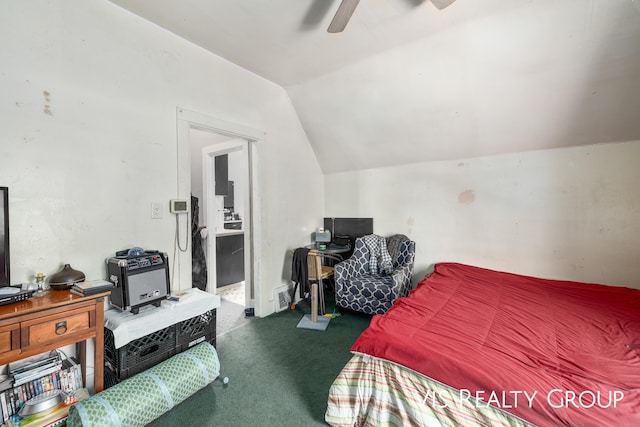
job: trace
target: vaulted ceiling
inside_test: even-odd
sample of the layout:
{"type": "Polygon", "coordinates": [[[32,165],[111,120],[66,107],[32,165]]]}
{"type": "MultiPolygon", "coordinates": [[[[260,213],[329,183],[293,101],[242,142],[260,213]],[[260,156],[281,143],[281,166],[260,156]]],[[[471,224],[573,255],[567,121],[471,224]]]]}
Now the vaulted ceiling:
{"type": "Polygon", "coordinates": [[[340,2],[336,0],[110,0],[124,8],[236,64],[286,88],[320,164],[326,173],[372,168],[434,160],[446,160],[521,151],[621,141],[640,140],[640,0],[458,0],[445,10],[438,10],[427,0],[362,0],[343,33],[330,34],[326,30],[340,2]]]}

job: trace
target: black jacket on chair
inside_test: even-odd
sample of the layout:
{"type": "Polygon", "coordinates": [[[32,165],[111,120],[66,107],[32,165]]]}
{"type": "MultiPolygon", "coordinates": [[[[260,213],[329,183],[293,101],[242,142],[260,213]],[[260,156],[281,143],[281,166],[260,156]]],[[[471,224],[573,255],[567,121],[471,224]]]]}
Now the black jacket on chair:
{"type": "MultiPolygon", "coordinates": [[[[310,291],[310,285],[308,277],[308,266],[307,257],[310,249],[306,248],[297,248],[294,253],[292,261],[292,267],[291,280],[296,283],[296,287],[300,284],[300,298],[304,298],[304,294],[310,291]]],[[[295,288],[294,293],[295,295],[295,288]]]]}

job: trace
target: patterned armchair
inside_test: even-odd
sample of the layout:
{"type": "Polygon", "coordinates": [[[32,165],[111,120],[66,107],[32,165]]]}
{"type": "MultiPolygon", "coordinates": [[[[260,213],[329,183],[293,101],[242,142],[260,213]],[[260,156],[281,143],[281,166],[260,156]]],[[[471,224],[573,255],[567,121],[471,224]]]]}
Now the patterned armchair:
{"type": "MultiPolygon", "coordinates": [[[[403,235],[395,235],[385,239],[379,236],[372,235],[361,237],[356,239],[353,255],[348,259],[335,265],[335,288],[336,304],[338,308],[354,310],[368,314],[383,314],[390,308],[396,298],[407,296],[411,288],[411,277],[414,264],[415,252],[415,243],[403,235]],[[384,240],[381,246],[388,248],[387,252],[391,257],[392,272],[370,271],[370,259],[377,257],[371,253],[371,236],[384,240]]],[[[380,269],[382,263],[374,262],[376,270],[380,269]]]]}

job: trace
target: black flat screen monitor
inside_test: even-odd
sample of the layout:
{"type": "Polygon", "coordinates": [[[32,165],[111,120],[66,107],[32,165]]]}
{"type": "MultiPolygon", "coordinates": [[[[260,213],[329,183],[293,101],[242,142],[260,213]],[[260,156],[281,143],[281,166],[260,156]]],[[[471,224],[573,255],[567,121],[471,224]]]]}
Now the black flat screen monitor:
{"type": "Polygon", "coordinates": [[[11,286],[10,277],[10,268],[9,245],[9,224],[8,187],[0,187],[0,287],[11,286]]]}
{"type": "Polygon", "coordinates": [[[324,228],[330,230],[332,239],[335,242],[337,238],[348,237],[352,249],[356,238],[371,234],[373,234],[373,218],[324,218],[324,228]]]}

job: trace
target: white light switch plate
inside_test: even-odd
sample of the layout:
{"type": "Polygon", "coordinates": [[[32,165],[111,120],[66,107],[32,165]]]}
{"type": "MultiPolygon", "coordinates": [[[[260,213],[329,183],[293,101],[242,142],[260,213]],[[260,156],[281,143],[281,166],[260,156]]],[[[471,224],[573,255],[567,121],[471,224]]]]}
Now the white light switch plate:
{"type": "Polygon", "coordinates": [[[151,218],[154,219],[161,219],[163,216],[163,208],[161,203],[152,203],[151,210],[151,218]]]}

